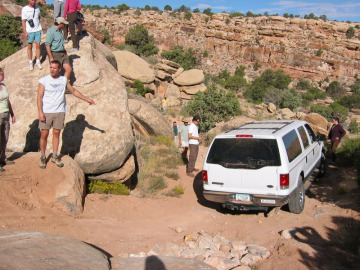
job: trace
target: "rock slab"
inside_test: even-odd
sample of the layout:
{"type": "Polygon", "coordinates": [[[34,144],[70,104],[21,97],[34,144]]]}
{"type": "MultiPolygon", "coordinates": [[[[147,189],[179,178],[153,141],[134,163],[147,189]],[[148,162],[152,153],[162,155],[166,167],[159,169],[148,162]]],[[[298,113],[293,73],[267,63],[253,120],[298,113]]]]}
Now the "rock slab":
{"type": "Polygon", "coordinates": [[[5,230],[0,230],[0,269],[49,270],[47,269],[58,270],[68,269],[77,270],[106,270],[110,269],[108,259],[105,254],[83,242],[62,236],[46,234],[38,232],[21,231],[5,230]]]}

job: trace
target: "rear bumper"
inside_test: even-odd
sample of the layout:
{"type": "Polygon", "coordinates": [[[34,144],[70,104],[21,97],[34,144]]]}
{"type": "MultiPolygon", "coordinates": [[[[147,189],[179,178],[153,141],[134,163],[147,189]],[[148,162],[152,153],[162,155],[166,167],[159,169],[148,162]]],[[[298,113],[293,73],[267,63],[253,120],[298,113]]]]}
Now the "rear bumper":
{"type": "Polygon", "coordinates": [[[249,208],[268,207],[280,207],[288,202],[289,196],[285,196],[263,195],[250,195],[250,201],[236,201],[234,197],[236,193],[209,191],[203,190],[203,194],[206,200],[222,203],[223,204],[236,206],[235,208],[249,208]]]}

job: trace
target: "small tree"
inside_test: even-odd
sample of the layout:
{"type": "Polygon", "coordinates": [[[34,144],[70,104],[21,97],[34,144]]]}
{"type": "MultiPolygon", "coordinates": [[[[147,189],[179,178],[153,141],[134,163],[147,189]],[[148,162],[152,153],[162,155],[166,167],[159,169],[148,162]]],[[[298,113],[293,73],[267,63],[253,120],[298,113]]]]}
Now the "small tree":
{"type": "Polygon", "coordinates": [[[233,93],[222,90],[218,90],[213,84],[204,92],[197,92],[194,97],[184,108],[188,113],[190,115],[197,115],[201,118],[201,122],[199,124],[199,128],[201,132],[206,132],[211,128],[215,126],[215,123],[225,120],[229,120],[230,118],[241,114],[240,104],[238,100],[233,93]]]}
{"type": "Polygon", "coordinates": [[[190,48],[186,51],[185,52],[182,46],[175,46],[173,50],[172,51],[168,51],[164,50],[161,54],[162,57],[169,60],[173,61],[179,64],[186,70],[187,70],[191,69],[195,67],[197,63],[197,59],[195,55],[196,52],[191,48],[190,48]]]}
{"type": "Polygon", "coordinates": [[[21,29],[21,24],[14,16],[5,14],[0,16],[0,60],[1,60],[14,53],[20,49],[21,43],[19,36],[22,30],[21,29]]]}
{"type": "Polygon", "coordinates": [[[345,88],[341,86],[339,82],[338,81],[334,81],[329,84],[329,85],[326,89],[326,93],[330,96],[335,98],[339,98],[343,96],[346,92],[345,88]]]}
{"type": "Polygon", "coordinates": [[[117,6],[118,11],[121,12],[127,10],[129,10],[129,6],[128,6],[124,3],[122,4],[117,6]]]}
{"type": "Polygon", "coordinates": [[[346,37],[349,39],[353,38],[355,35],[355,29],[351,26],[350,26],[347,31],[346,33],[346,37]]]}
{"type": "Polygon", "coordinates": [[[360,130],[359,126],[356,120],[357,119],[352,119],[354,120],[351,120],[349,127],[350,132],[354,134],[358,134],[360,130]]]}
{"type": "Polygon", "coordinates": [[[192,13],[191,12],[187,12],[186,14],[185,12],[184,18],[188,20],[190,20],[192,17],[192,13]]]}
{"type": "Polygon", "coordinates": [[[148,29],[146,28],[142,25],[137,25],[131,28],[130,28],[128,33],[126,34],[125,39],[125,44],[129,45],[133,47],[134,47],[135,51],[138,55],[143,55],[147,56],[158,53],[158,48],[153,44],[154,38],[153,36],[148,34],[148,29]]]}
{"type": "Polygon", "coordinates": [[[194,10],[193,8],[193,13],[200,13],[200,9],[199,8],[195,8],[194,10]]]}
{"type": "Polygon", "coordinates": [[[214,14],[211,10],[211,8],[206,8],[205,10],[204,8],[203,14],[205,14],[209,16],[212,16],[214,14]]]}
{"type": "Polygon", "coordinates": [[[182,5],[176,10],[179,12],[189,12],[192,10],[190,8],[184,5],[182,5]]]}
{"type": "Polygon", "coordinates": [[[135,79],[134,84],[133,86],[137,94],[142,95],[140,96],[145,96],[146,92],[146,90],[143,83],[141,81],[137,80],[136,81],[135,79]]]}
{"type": "Polygon", "coordinates": [[[338,103],[347,108],[351,111],[355,108],[360,108],[360,94],[352,94],[354,95],[349,95],[341,97],[338,103]]]}
{"type": "Polygon", "coordinates": [[[164,10],[167,11],[172,11],[172,7],[169,5],[165,5],[164,10]]]}

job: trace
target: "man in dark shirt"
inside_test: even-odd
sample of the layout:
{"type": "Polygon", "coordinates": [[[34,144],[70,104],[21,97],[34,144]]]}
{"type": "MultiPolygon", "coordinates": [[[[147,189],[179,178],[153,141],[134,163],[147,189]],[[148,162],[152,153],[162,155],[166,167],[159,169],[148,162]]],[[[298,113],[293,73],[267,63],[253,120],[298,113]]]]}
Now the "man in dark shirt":
{"type": "Polygon", "coordinates": [[[339,122],[339,118],[337,117],[333,117],[332,120],[333,125],[332,126],[329,132],[328,137],[328,138],[331,142],[331,146],[332,162],[335,162],[336,160],[336,155],[335,153],[336,149],[340,142],[342,137],[346,134],[346,132],[343,128],[339,122]]]}

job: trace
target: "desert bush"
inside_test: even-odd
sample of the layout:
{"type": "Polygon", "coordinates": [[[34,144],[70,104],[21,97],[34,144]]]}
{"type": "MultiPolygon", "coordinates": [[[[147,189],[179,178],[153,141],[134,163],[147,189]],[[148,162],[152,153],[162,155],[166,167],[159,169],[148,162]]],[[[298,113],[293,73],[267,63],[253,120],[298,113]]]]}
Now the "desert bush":
{"type": "Polygon", "coordinates": [[[311,86],[308,80],[302,79],[300,79],[297,84],[296,87],[297,89],[306,90],[310,89],[311,87],[311,86]]]}
{"type": "Polygon", "coordinates": [[[227,89],[231,90],[235,92],[236,92],[243,87],[247,85],[246,79],[240,76],[235,75],[226,80],[225,81],[224,87],[227,89]]]}
{"type": "Polygon", "coordinates": [[[288,108],[292,110],[300,106],[301,102],[301,99],[297,93],[293,90],[286,89],[282,90],[279,89],[274,87],[269,87],[271,88],[268,88],[263,99],[263,102],[267,104],[269,103],[273,103],[279,108],[288,108]]]}
{"type": "Polygon", "coordinates": [[[146,90],[143,83],[141,81],[137,80],[136,81],[135,79],[134,84],[133,86],[137,94],[142,95],[140,96],[145,96],[146,92],[146,90]]]}
{"type": "Polygon", "coordinates": [[[262,101],[268,88],[286,89],[291,81],[291,78],[282,71],[284,70],[277,70],[267,69],[249,85],[247,89],[244,93],[245,97],[250,101],[257,103],[263,102],[262,101]]]}
{"type": "Polygon", "coordinates": [[[101,29],[100,31],[104,36],[104,43],[110,44],[110,45],[112,44],[111,37],[108,30],[106,29],[101,29]]]}
{"type": "Polygon", "coordinates": [[[109,183],[101,180],[91,180],[88,187],[89,193],[111,194],[118,195],[128,195],[130,194],[130,190],[123,184],[119,182],[114,181],[109,183]]]}
{"type": "Polygon", "coordinates": [[[343,121],[347,118],[348,110],[348,109],[336,102],[332,102],[328,107],[317,104],[314,104],[310,109],[311,112],[318,113],[324,117],[329,121],[331,121],[331,119],[333,116],[337,116],[338,117],[343,121]]]}
{"type": "Polygon", "coordinates": [[[332,116],[332,112],[331,108],[317,104],[311,105],[310,112],[317,113],[321,115],[327,119],[329,121],[331,120],[332,116]]]}
{"type": "Polygon", "coordinates": [[[324,99],[326,96],[327,95],[318,88],[316,87],[311,87],[307,92],[302,94],[302,98],[305,100],[310,101],[318,99],[324,99]]]}
{"type": "Polygon", "coordinates": [[[321,48],[319,48],[316,54],[316,56],[320,57],[322,55],[323,51],[323,49],[321,48]]]}
{"type": "Polygon", "coordinates": [[[355,31],[354,27],[350,26],[347,30],[346,33],[346,37],[349,39],[353,38],[355,35],[355,31]]]}
{"type": "Polygon", "coordinates": [[[174,194],[180,195],[184,194],[184,188],[180,186],[176,186],[171,190],[175,193],[174,194]]]}
{"type": "Polygon", "coordinates": [[[134,12],[134,13],[136,16],[140,16],[142,14],[140,9],[136,9],[134,12]]]}
{"type": "Polygon", "coordinates": [[[172,7],[169,5],[165,5],[164,8],[165,11],[172,11],[172,7]]]}
{"type": "Polygon", "coordinates": [[[360,94],[352,94],[354,95],[349,95],[341,97],[338,102],[343,106],[349,109],[350,111],[355,108],[360,108],[360,94]]]}
{"type": "Polygon", "coordinates": [[[360,130],[359,126],[356,120],[357,119],[352,119],[354,120],[351,120],[349,127],[349,131],[354,134],[358,134],[360,130]]]}
{"type": "Polygon", "coordinates": [[[135,26],[130,28],[128,33],[126,34],[125,39],[125,44],[129,45],[134,47],[136,54],[140,55],[144,55],[147,56],[155,54],[158,52],[158,48],[153,44],[154,41],[154,37],[148,33],[148,29],[146,28],[142,25],[137,25],[135,26]]]}
{"type": "Polygon", "coordinates": [[[203,58],[209,57],[208,56],[208,51],[206,49],[203,53],[203,58]]]}
{"type": "Polygon", "coordinates": [[[337,81],[332,81],[326,89],[326,93],[330,96],[335,98],[339,98],[343,96],[346,92],[345,88],[337,81]]]}
{"type": "Polygon", "coordinates": [[[360,82],[358,79],[355,83],[350,86],[351,91],[355,93],[356,94],[360,94],[360,82]]]}
{"type": "Polygon", "coordinates": [[[195,94],[193,99],[189,101],[185,108],[188,113],[193,116],[198,115],[201,120],[199,124],[199,128],[201,132],[205,132],[214,127],[216,122],[219,122],[224,120],[228,120],[232,117],[237,115],[241,115],[241,111],[239,102],[233,93],[224,91],[223,89],[218,90],[215,85],[211,85],[205,92],[198,92],[195,94]]]}
{"type": "Polygon", "coordinates": [[[185,13],[184,17],[186,20],[190,20],[192,17],[192,13],[190,12],[186,12],[188,13],[185,13]]]}
{"type": "Polygon", "coordinates": [[[345,138],[338,149],[338,153],[339,159],[346,161],[348,165],[352,166],[357,164],[360,160],[359,161],[360,155],[359,157],[360,149],[360,138],[345,138]]]}
{"type": "Polygon", "coordinates": [[[1,60],[5,58],[19,50],[21,46],[21,42],[19,38],[19,36],[22,31],[21,24],[14,16],[5,14],[0,16],[0,60],[1,60]]]}
{"type": "Polygon", "coordinates": [[[191,48],[190,48],[186,51],[184,50],[182,46],[175,46],[173,50],[169,51],[164,50],[161,54],[162,57],[168,60],[174,61],[175,62],[182,66],[185,70],[188,70],[193,68],[197,65],[196,51],[191,48]]]}
{"type": "Polygon", "coordinates": [[[166,172],[165,175],[167,178],[172,178],[170,179],[178,180],[179,178],[179,176],[177,172],[166,172]]]}
{"type": "Polygon", "coordinates": [[[214,14],[211,10],[211,8],[207,8],[203,10],[203,14],[205,14],[209,16],[212,16],[214,14]]]}
{"type": "Polygon", "coordinates": [[[208,132],[204,137],[204,138],[203,142],[205,147],[209,147],[213,140],[216,136],[216,133],[214,132],[208,132]]]}

